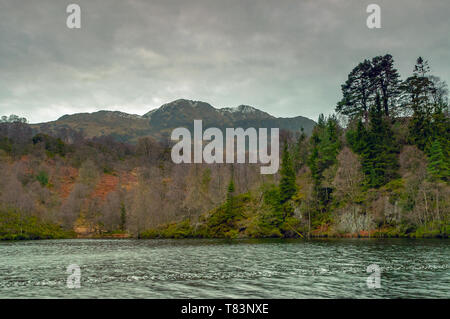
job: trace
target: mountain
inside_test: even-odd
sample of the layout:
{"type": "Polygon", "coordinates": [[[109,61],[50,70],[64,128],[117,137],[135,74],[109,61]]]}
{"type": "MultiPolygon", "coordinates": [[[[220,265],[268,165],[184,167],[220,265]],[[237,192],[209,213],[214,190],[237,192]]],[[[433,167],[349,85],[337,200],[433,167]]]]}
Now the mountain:
{"type": "Polygon", "coordinates": [[[60,137],[63,137],[70,140],[67,136],[73,137],[77,133],[81,133],[88,138],[104,136],[111,136],[118,141],[135,143],[140,136],[147,136],[151,133],[148,120],[141,116],[115,111],[106,111],[102,110],[94,113],[79,113],[71,115],[65,115],[54,121],[36,124],[31,124],[32,129],[37,133],[40,132],[60,137]]]}
{"type": "Polygon", "coordinates": [[[174,128],[181,127],[192,128],[194,120],[202,119],[204,128],[215,127],[222,129],[229,127],[240,127],[244,128],[252,127],[259,128],[263,127],[272,128],[278,128],[295,132],[303,127],[306,134],[310,134],[315,124],[313,120],[301,116],[290,118],[278,118],[251,106],[243,105],[233,108],[224,108],[218,109],[205,102],[180,99],[163,105],[147,113],[142,116],[115,111],[100,111],[92,113],[81,113],[70,115],[65,115],[55,121],[31,125],[35,132],[41,132],[60,136],[62,131],[80,132],[87,137],[111,136],[118,141],[136,143],[140,137],[149,136],[159,139],[169,135],[174,128]]]}

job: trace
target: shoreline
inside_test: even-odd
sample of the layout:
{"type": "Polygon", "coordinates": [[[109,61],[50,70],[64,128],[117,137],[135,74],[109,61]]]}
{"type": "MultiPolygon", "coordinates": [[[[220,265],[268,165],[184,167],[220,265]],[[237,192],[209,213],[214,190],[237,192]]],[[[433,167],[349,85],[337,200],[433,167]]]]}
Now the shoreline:
{"type": "Polygon", "coordinates": [[[233,238],[221,237],[165,237],[161,236],[157,237],[143,237],[139,238],[130,236],[84,236],[68,237],[52,238],[10,239],[0,239],[0,243],[5,242],[35,241],[54,240],[83,240],[87,239],[98,240],[106,239],[123,240],[134,240],[138,241],[145,240],[215,240],[225,240],[229,241],[240,240],[300,240],[304,241],[317,240],[340,240],[371,239],[376,240],[395,239],[428,240],[433,239],[444,240],[448,240],[449,236],[424,236],[420,237],[416,236],[384,236],[380,237],[374,236],[354,236],[346,235],[344,236],[311,236],[310,238],[292,237],[237,237],[233,238]]]}

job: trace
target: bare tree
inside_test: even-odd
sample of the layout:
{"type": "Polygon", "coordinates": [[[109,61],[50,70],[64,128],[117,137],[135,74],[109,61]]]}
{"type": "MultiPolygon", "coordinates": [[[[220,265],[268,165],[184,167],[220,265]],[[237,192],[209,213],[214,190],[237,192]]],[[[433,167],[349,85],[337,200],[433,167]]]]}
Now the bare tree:
{"type": "Polygon", "coordinates": [[[116,191],[108,194],[106,199],[101,208],[101,214],[99,220],[105,230],[109,232],[119,230],[121,226],[122,202],[121,197],[118,191],[116,191]]]}
{"type": "Polygon", "coordinates": [[[363,180],[364,176],[361,170],[361,166],[360,162],[358,158],[348,147],[344,147],[337,157],[338,161],[338,168],[334,179],[332,185],[335,187],[334,196],[339,199],[354,202],[360,190],[360,187],[363,180]]]}
{"type": "Polygon", "coordinates": [[[80,216],[84,203],[84,201],[89,193],[89,189],[86,185],[82,184],[75,184],[74,188],[67,199],[63,204],[61,208],[61,216],[62,222],[65,227],[70,229],[74,227],[75,222],[80,216]]]}

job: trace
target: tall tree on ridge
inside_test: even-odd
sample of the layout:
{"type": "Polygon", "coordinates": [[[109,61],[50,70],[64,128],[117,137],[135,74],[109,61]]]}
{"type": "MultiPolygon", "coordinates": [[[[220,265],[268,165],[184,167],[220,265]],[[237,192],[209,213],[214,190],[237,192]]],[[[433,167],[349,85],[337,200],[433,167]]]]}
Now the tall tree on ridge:
{"type": "Polygon", "coordinates": [[[397,101],[396,101],[400,94],[400,76],[397,69],[393,67],[394,61],[392,55],[386,54],[387,55],[374,57],[372,60],[372,81],[374,81],[374,88],[379,92],[381,99],[384,112],[385,116],[390,116],[390,109],[394,108],[397,101]]]}
{"type": "Polygon", "coordinates": [[[337,103],[336,111],[345,115],[352,117],[359,116],[364,116],[366,123],[368,119],[368,109],[373,93],[373,81],[371,80],[372,66],[370,61],[366,59],[355,67],[350,73],[346,82],[341,87],[343,97],[341,101],[337,103]]]}
{"type": "Polygon", "coordinates": [[[411,109],[413,113],[410,123],[410,136],[411,142],[417,145],[422,150],[426,150],[427,147],[431,145],[432,133],[432,123],[431,119],[433,111],[433,104],[431,100],[431,94],[433,90],[433,85],[428,75],[430,69],[427,61],[423,60],[423,58],[419,57],[414,68],[413,75],[404,81],[402,85],[402,89],[406,95],[405,100],[406,105],[411,109]]]}

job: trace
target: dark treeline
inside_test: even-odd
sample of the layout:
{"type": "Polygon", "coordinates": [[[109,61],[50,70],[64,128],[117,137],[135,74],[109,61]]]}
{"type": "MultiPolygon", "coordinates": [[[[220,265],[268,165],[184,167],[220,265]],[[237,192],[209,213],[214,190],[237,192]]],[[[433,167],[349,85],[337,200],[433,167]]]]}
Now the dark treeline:
{"type": "Polygon", "coordinates": [[[336,114],[328,117],[321,115],[310,137],[301,130],[295,133],[283,131],[280,137],[282,143],[281,167],[277,175],[270,176],[260,175],[258,165],[240,164],[173,164],[170,158],[171,144],[168,139],[158,141],[150,137],[141,138],[136,145],[122,143],[109,136],[86,139],[82,133],[63,127],[49,134],[33,131],[24,119],[16,116],[2,117],[0,121],[0,238],[10,239],[31,238],[56,238],[79,235],[86,236],[185,237],[301,237],[324,236],[372,236],[449,237],[449,178],[450,126],[448,112],[448,91],[446,83],[432,74],[427,61],[419,57],[411,75],[402,81],[390,54],[361,62],[349,73],[347,81],[342,85],[342,100],[337,103],[336,114]]]}
{"type": "Polygon", "coordinates": [[[347,82],[341,86],[343,97],[336,107],[337,114],[326,119],[321,116],[310,140],[311,150],[307,161],[313,181],[314,213],[324,216],[320,223],[342,223],[343,228],[367,231],[371,229],[392,228],[391,233],[403,235],[410,233],[448,234],[448,214],[450,131],[448,112],[448,94],[447,85],[437,77],[429,74],[428,61],[418,58],[412,75],[402,82],[391,55],[374,57],[359,64],[349,73],[347,82]]]}

